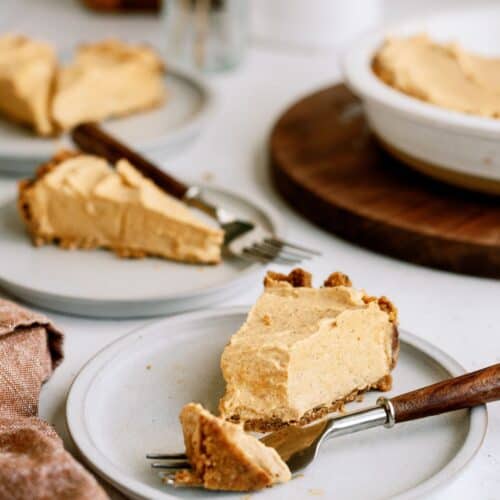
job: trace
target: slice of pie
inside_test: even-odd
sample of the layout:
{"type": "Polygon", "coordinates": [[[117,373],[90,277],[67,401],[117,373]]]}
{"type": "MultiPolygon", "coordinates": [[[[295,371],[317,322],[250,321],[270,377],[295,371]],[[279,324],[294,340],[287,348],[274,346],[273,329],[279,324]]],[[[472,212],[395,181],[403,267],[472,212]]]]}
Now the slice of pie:
{"type": "Polygon", "coordinates": [[[266,446],[253,436],[246,434],[240,426],[223,420],[212,415],[198,404],[190,403],[183,408],[180,418],[183,429],[186,453],[193,469],[176,472],[175,483],[184,486],[200,486],[211,490],[248,491],[258,490],[271,485],[288,481],[291,477],[289,469],[274,449],[266,446]]]}
{"type": "Polygon", "coordinates": [[[62,248],[109,248],[122,257],[142,257],[148,255],[189,262],[206,263],[220,262],[223,231],[208,225],[200,220],[181,202],[168,195],[125,160],[120,160],[114,169],[103,158],[74,152],[61,152],[48,163],[40,167],[34,180],[22,181],[19,190],[18,207],[35,244],[40,245],[56,241],[62,248]]]}
{"type": "Polygon", "coordinates": [[[339,273],[332,274],[320,289],[311,287],[311,275],[297,268],[287,276],[271,272],[266,275],[264,292],[250,312],[246,321],[225,348],[221,360],[222,372],[227,385],[225,394],[220,403],[220,413],[225,419],[244,423],[246,429],[264,431],[277,429],[287,424],[305,424],[341,407],[343,403],[352,400],[359,394],[370,389],[389,390],[392,382],[391,371],[396,363],[399,349],[396,308],[384,297],[375,298],[353,288],[348,277],[339,273]]]}
{"type": "Polygon", "coordinates": [[[158,106],[164,101],[166,93],[164,82],[164,65],[153,49],[143,45],[133,45],[112,39],[79,47],[73,62],[59,71],[56,81],[55,93],[52,105],[52,115],[59,128],[68,129],[84,122],[99,121],[112,117],[121,116],[158,106]]]}
{"type": "Polygon", "coordinates": [[[32,127],[39,135],[50,135],[53,131],[49,107],[57,64],[55,52],[52,46],[43,42],[32,40],[24,36],[8,34],[0,37],[0,112],[11,120],[32,127]]]}

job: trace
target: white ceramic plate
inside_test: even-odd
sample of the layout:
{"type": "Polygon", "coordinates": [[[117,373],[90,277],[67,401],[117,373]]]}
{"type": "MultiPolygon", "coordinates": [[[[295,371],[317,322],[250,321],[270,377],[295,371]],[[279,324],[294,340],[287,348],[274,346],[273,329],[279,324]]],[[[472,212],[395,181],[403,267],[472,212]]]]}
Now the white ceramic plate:
{"type": "Polygon", "coordinates": [[[373,73],[371,66],[374,55],[388,35],[405,36],[425,32],[438,41],[458,41],[467,49],[483,54],[498,57],[500,53],[500,32],[496,29],[500,22],[500,5],[491,2],[486,5],[478,5],[469,8],[459,9],[424,19],[415,19],[375,31],[359,40],[345,55],[344,68],[346,83],[363,101],[365,112],[373,130],[389,147],[418,169],[447,181],[482,190],[500,193],[500,120],[485,118],[447,110],[424,102],[406,95],[385,84],[373,73]]]}
{"type": "MultiPolygon", "coordinates": [[[[265,267],[261,264],[251,264],[236,258],[226,258],[217,266],[186,264],[154,258],[136,259],[121,259],[111,252],[104,250],[84,250],[66,251],[54,245],[33,247],[13,201],[0,207],[0,286],[14,295],[39,306],[67,313],[95,317],[130,317],[166,314],[204,307],[226,299],[258,280],[257,276],[265,267]]],[[[283,236],[284,227],[280,218],[273,208],[258,200],[251,202],[240,196],[212,186],[204,186],[204,193],[208,199],[223,206],[244,218],[258,222],[277,235],[283,236]]]]}
{"type": "MultiPolygon", "coordinates": [[[[160,151],[163,155],[177,151],[198,135],[214,105],[214,94],[209,85],[189,70],[169,66],[165,80],[168,91],[168,98],[164,105],[159,108],[126,117],[109,120],[103,124],[103,128],[133,148],[143,152],[160,151]]],[[[0,171],[22,175],[31,174],[38,164],[49,159],[58,149],[73,146],[67,135],[57,139],[38,138],[28,130],[0,118],[0,171]]]]}
{"type": "MultiPolygon", "coordinates": [[[[197,401],[214,411],[224,388],[219,366],[221,352],[230,337],[244,321],[247,312],[244,307],[195,312],[156,322],[140,329],[108,346],[87,363],[73,383],[67,401],[66,414],[69,431],[80,452],[93,469],[127,495],[136,498],[170,499],[175,498],[242,498],[241,494],[222,494],[193,489],[173,489],[163,486],[144,458],[147,452],[171,452],[184,450],[178,413],[186,402],[197,401]]],[[[300,500],[313,495],[321,495],[325,498],[346,499],[411,498],[422,496],[450,481],[474,455],[481,445],[487,426],[486,408],[482,406],[470,411],[462,411],[399,425],[390,430],[380,428],[334,439],[325,444],[316,463],[287,484],[263,491],[255,498],[300,500]]],[[[390,394],[402,393],[463,372],[463,368],[446,354],[419,338],[403,332],[400,359],[394,374],[394,387],[390,394]]],[[[378,393],[370,393],[365,396],[363,403],[350,403],[350,409],[374,403],[378,393]]]]}

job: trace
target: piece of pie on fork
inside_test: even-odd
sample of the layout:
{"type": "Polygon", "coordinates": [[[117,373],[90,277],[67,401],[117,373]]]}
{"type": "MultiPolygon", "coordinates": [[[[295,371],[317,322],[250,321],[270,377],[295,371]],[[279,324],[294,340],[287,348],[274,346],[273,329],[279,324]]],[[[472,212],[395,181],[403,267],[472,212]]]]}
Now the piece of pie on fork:
{"type": "Polygon", "coordinates": [[[312,275],[301,269],[295,269],[287,275],[269,272],[265,279],[265,289],[238,332],[232,336],[222,355],[221,368],[227,384],[226,393],[219,403],[221,418],[213,416],[199,405],[192,403],[185,406],[180,414],[187,455],[177,457],[159,454],[147,455],[152,459],[167,459],[169,464],[153,463],[154,468],[183,469],[165,476],[167,484],[178,486],[201,486],[209,489],[251,491],[290,479],[290,470],[276,451],[243,430],[269,431],[292,425],[301,426],[340,408],[345,403],[368,389],[388,390],[391,386],[391,372],[397,361],[399,346],[396,309],[385,297],[375,298],[353,288],[348,276],[338,272],[332,273],[321,288],[312,288],[312,275]],[[172,458],[186,459],[190,462],[171,463],[172,458]]]}
{"type": "Polygon", "coordinates": [[[179,486],[201,486],[207,489],[235,491],[249,491],[258,490],[271,485],[288,481],[291,477],[289,469],[274,449],[266,446],[256,438],[244,432],[241,426],[228,422],[211,414],[199,404],[191,403],[183,408],[180,417],[183,429],[186,453],[192,468],[180,470],[174,475],[174,485],[179,486]]]}

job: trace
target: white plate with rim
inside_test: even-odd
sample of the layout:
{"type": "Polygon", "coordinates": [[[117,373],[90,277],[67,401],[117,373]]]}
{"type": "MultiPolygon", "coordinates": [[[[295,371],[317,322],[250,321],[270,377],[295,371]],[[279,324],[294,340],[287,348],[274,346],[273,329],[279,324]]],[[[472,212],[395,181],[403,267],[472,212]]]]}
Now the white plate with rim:
{"type": "MultiPolygon", "coordinates": [[[[133,148],[145,153],[160,152],[164,155],[176,152],[196,138],[210,114],[215,104],[215,94],[211,87],[196,73],[184,68],[173,66],[169,64],[165,78],[165,84],[167,88],[167,99],[161,107],[106,121],[102,125],[105,130],[133,148]]],[[[74,146],[67,134],[57,138],[45,138],[36,136],[28,129],[8,121],[4,117],[0,117],[0,172],[22,175],[30,175],[39,164],[48,160],[57,150],[74,146]]]]}
{"type": "Polygon", "coordinates": [[[362,99],[366,116],[372,129],[392,153],[408,164],[424,173],[453,184],[483,191],[500,194],[500,120],[471,115],[445,109],[409,96],[391,87],[380,80],[372,70],[373,58],[387,36],[407,36],[420,33],[428,33],[431,38],[441,42],[458,42],[467,50],[490,56],[500,57],[500,33],[497,28],[500,21],[500,5],[488,3],[449,11],[421,19],[414,18],[372,32],[363,37],[346,52],[343,63],[346,84],[362,99]]]}
{"type": "MultiPolygon", "coordinates": [[[[157,258],[123,259],[106,250],[64,250],[55,245],[33,246],[18,212],[14,200],[0,206],[0,286],[15,296],[39,306],[61,312],[85,316],[121,318],[170,314],[208,306],[225,300],[257,282],[266,265],[258,263],[252,263],[233,257],[224,258],[219,265],[186,264],[157,258]]],[[[245,197],[214,186],[201,186],[207,199],[222,206],[244,218],[258,223],[280,237],[284,237],[284,222],[273,208],[260,200],[249,201],[245,197]]]]}
{"type": "MultiPolygon", "coordinates": [[[[192,401],[199,402],[214,412],[224,387],[219,365],[221,353],[229,338],[246,319],[247,308],[239,307],[200,311],[158,321],[141,328],[107,346],[85,365],[76,378],[69,392],[66,408],[67,425],[72,439],[90,467],[129,497],[162,499],[185,498],[222,498],[241,499],[242,493],[224,494],[195,489],[175,489],[164,486],[145,459],[146,452],[172,452],[184,450],[178,415],[183,405],[192,401]]],[[[407,499],[426,495],[449,482],[472,458],[481,446],[487,427],[487,413],[484,405],[469,411],[460,411],[398,425],[390,430],[379,428],[333,439],[324,445],[316,462],[290,482],[255,494],[255,498],[299,500],[312,495],[321,495],[335,500],[396,497],[407,499]]],[[[389,394],[394,395],[464,373],[463,368],[445,353],[417,337],[402,331],[400,359],[394,373],[394,388],[389,394]]],[[[352,409],[373,404],[380,393],[373,392],[366,394],[363,403],[350,403],[347,408],[352,409]]]]}

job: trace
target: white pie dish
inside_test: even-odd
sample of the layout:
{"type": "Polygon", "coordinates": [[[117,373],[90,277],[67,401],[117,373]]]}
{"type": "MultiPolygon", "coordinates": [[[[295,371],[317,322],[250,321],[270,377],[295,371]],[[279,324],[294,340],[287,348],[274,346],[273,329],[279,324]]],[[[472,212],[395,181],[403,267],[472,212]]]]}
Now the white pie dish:
{"type": "MultiPolygon", "coordinates": [[[[169,64],[165,79],[168,95],[167,101],[160,107],[123,117],[107,120],[101,125],[104,129],[131,147],[145,153],[159,153],[164,157],[180,151],[198,136],[213,110],[216,101],[215,92],[207,82],[194,72],[182,67],[169,64]]],[[[0,117],[0,173],[7,173],[17,175],[31,175],[39,164],[48,160],[58,149],[75,147],[66,133],[57,138],[45,138],[34,135],[31,131],[0,117]]]]}
{"type": "Polygon", "coordinates": [[[500,56],[500,33],[497,28],[500,21],[500,6],[489,3],[462,9],[457,9],[420,20],[413,19],[372,32],[363,37],[346,52],[343,63],[345,80],[350,89],[362,100],[366,117],[373,132],[390,151],[418,170],[450,183],[482,191],[500,194],[500,120],[459,113],[426,103],[392,88],[380,80],[372,70],[373,57],[388,35],[405,36],[425,32],[432,38],[439,41],[457,41],[468,50],[491,56],[500,56]]]}
{"type": "MultiPolygon", "coordinates": [[[[220,371],[220,355],[230,336],[241,326],[248,312],[247,306],[199,311],[157,321],[137,330],[106,347],[87,363],[76,378],[69,392],[66,408],[67,425],[71,436],[81,454],[93,470],[131,498],[143,499],[204,498],[245,499],[242,493],[231,494],[193,489],[174,489],[164,486],[145,459],[146,452],[175,452],[183,449],[182,433],[178,418],[179,411],[187,402],[198,401],[212,411],[216,411],[217,403],[225,388],[220,371]]],[[[431,493],[449,483],[473,457],[481,445],[487,428],[487,408],[483,405],[468,411],[455,412],[400,425],[390,430],[380,428],[337,438],[325,444],[316,462],[288,483],[258,492],[254,498],[298,500],[315,496],[340,500],[368,498],[395,498],[401,499],[429,498],[431,493]]],[[[395,395],[465,372],[458,363],[434,346],[406,332],[401,332],[401,353],[394,375],[394,388],[389,394],[395,395]]],[[[372,405],[381,393],[371,392],[365,395],[363,403],[349,403],[348,410],[372,405]]]]}

